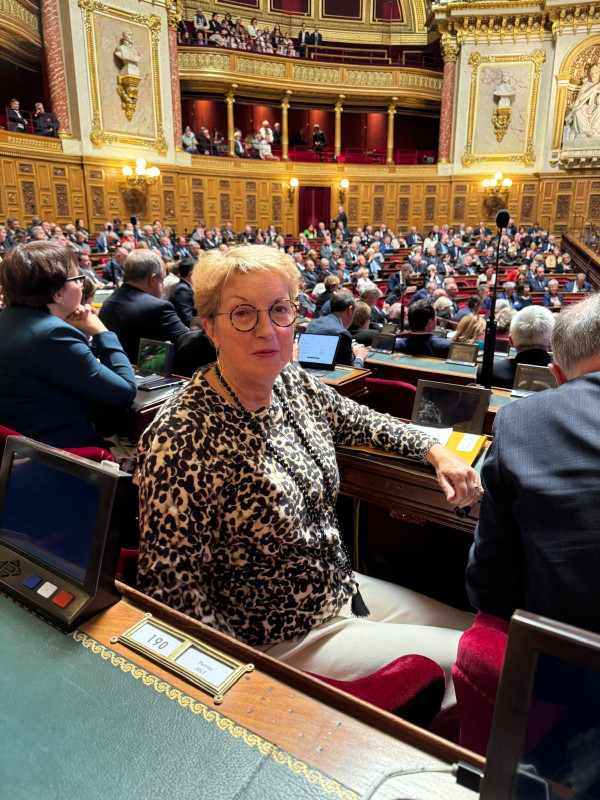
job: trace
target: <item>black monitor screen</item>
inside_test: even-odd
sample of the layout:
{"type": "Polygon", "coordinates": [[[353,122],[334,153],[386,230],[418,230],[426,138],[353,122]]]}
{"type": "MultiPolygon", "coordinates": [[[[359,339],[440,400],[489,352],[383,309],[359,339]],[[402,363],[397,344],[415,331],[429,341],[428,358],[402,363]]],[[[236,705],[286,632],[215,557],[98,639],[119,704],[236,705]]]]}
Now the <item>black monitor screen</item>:
{"type": "Polygon", "coordinates": [[[547,654],[540,654],[538,658],[521,757],[512,794],[512,800],[534,800],[538,798],[573,798],[579,800],[600,800],[600,672],[547,654]]]}
{"type": "Polygon", "coordinates": [[[416,417],[413,413],[413,421],[421,425],[448,428],[455,427],[463,423],[470,423],[481,410],[481,406],[486,397],[474,392],[465,392],[455,389],[424,386],[416,417]]]}
{"type": "Polygon", "coordinates": [[[0,540],[18,549],[83,584],[90,554],[101,497],[102,489],[100,485],[62,470],[50,467],[33,459],[20,457],[17,452],[13,459],[4,505],[0,514],[0,540]]]}

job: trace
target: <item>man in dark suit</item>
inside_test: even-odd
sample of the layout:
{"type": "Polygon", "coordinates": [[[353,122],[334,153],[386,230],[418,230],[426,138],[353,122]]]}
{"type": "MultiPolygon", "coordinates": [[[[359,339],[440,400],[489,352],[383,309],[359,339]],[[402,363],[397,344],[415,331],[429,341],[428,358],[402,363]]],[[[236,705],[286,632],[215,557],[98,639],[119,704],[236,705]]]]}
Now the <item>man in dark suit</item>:
{"type": "Polygon", "coordinates": [[[240,130],[236,130],[234,134],[234,153],[236,157],[248,159],[250,157],[246,150],[242,141],[242,135],[240,130]]]}
{"type": "Polygon", "coordinates": [[[189,327],[193,319],[197,314],[194,304],[194,295],[191,278],[195,263],[192,258],[186,258],[181,261],[179,265],[179,271],[180,281],[173,286],[169,295],[169,299],[183,324],[189,327]]]}
{"type": "Polygon", "coordinates": [[[191,254],[190,249],[186,243],[186,239],[183,235],[176,238],[176,242],[174,248],[174,257],[182,259],[190,256],[191,254]]]}
{"type": "Polygon", "coordinates": [[[313,145],[316,151],[319,152],[326,146],[326,139],[325,134],[320,128],[319,124],[313,124],[313,145]]]}
{"type": "Polygon", "coordinates": [[[356,346],[353,352],[352,337],[348,330],[354,319],[356,300],[350,292],[342,291],[334,294],[330,300],[330,314],[311,320],[305,332],[309,334],[341,335],[340,344],[337,355],[337,363],[362,368],[368,352],[367,348],[361,345],[356,346]]]}
{"type": "Polygon", "coordinates": [[[39,102],[35,104],[34,125],[36,135],[58,138],[59,120],[53,112],[46,112],[42,103],[39,102]]]}
{"type": "Polygon", "coordinates": [[[544,267],[540,265],[536,267],[535,272],[535,277],[531,278],[527,278],[527,282],[530,286],[532,291],[547,291],[548,279],[544,277],[544,267]]]}
{"type": "MultiPolygon", "coordinates": [[[[467,570],[467,586],[470,600],[476,609],[508,620],[516,608],[600,633],[600,539],[598,533],[598,485],[600,481],[600,430],[596,416],[600,391],[600,296],[595,295],[560,312],[551,338],[555,363],[550,366],[559,388],[540,392],[499,409],[494,422],[494,438],[482,470],[483,497],[467,570]]],[[[525,308],[516,318],[530,310],[525,308]]]]}
{"type": "Polygon", "coordinates": [[[129,255],[129,251],[122,247],[117,247],[108,263],[104,266],[103,273],[103,279],[108,282],[113,284],[115,288],[119,286],[123,279],[123,272],[125,261],[129,255]]]}
{"type": "Polygon", "coordinates": [[[318,31],[318,26],[314,26],[314,30],[310,37],[310,44],[314,46],[318,46],[323,44],[323,38],[322,34],[318,31]]]}
{"type": "Polygon", "coordinates": [[[108,329],[116,333],[122,346],[131,362],[135,364],[138,354],[140,337],[173,342],[189,330],[178,317],[172,304],[161,299],[164,277],[164,268],[159,256],[143,248],[129,254],[124,267],[124,283],[103,303],[99,316],[108,329]]]}
{"type": "MultiPolygon", "coordinates": [[[[396,272],[390,276],[387,286],[387,294],[399,294],[401,290],[405,290],[410,284],[410,278],[412,270],[411,266],[409,264],[405,264],[396,272]]],[[[396,300],[392,301],[388,301],[390,304],[396,300]]]]}
{"type": "Polygon", "coordinates": [[[428,300],[422,299],[410,305],[408,311],[408,320],[411,332],[408,336],[401,337],[396,340],[395,350],[416,356],[427,356],[439,358],[447,358],[451,342],[447,339],[434,336],[433,331],[436,326],[436,315],[433,303],[428,300]]]}
{"type": "Polygon", "coordinates": [[[483,238],[492,233],[491,229],[486,226],[483,220],[480,220],[478,228],[474,232],[474,236],[483,238]]]}
{"type": "Polygon", "coordinates": [[[159,247],[159,242],[158,238],[154,233],[152,225],[144,225],[143,231],[139,236],[139,241],[145,241],[150,249],[159,247]]]}
{"type": "MultiPolygon", "coordinates": [[[[551,338],[556,316],[545,307],[534,305],[524,308],[516,314],[511,323],[509,340],[516,349],[518,354],[513,358],[500,359],[494,362],[492,377],[492,386],[512,389],[518,364],[528,364],[540,366],[548,366],[552,361],[552,357],[549,352],[551,344],[551,338]]],[[[478,366],[477,381],[481,381],[482,366],[478,366]]]]}
{"type": "Polygon", "coordinates": [[[205,231],[205,236],[201,243],[202,250],[209,251],[218,247],[218,243],[215,238],[214,231],[212,229],[205,231]]]}
{"type": "Polygon", "coordinates": [[[416,244],[423,243],[423,238],[422,234],[418,232],[415,226],[411,227],[411,232],[407,235],[406,239],[407,245],[409,248],[416,244]]]}
{"type": "Polygon", "coordinates": [[[302,58],[306,57],[306,46],[311,43],[311,34],[307,31],[306,27],[306,23],[302,23],[302,27],[299,33],[297,41],[297,49],[300,57],[302,58]]]}
{"type": "Polygon", "coordinates": [[[10,107],[7,113],[8,130],[14,132],[25,133],[25,118],[20,109],[20,101],[13,97],[10,102],[10,107]]]}
{"type": "Polygon", "coordinates": [[[413,294],[408,304],[409,307],[417,302],[425,300],[433,304],[433,296],[438,286],[437,281],[428,281],[425,286],[424,286],[413,294]]]}
{"type": "Polygon", "coordinates": [[[591,284],[585,280],[585,273],[577,273],[575,281],[570,281],[565,284],[564,289],[565,293],[588,292],[591,290],[591,284]]]}
{"type": "Polygon", "coordinates": [[[197,141],[197,147],[199,154],[210,155],[212,151],[212,143],[209,130],[205,127],[201,127],[200,132],[196,135],[197,141]]]}
{"type": "Polygon", "coordinates": [[[460,237],[456,236],[453,240],[452,244],[448,247],[448,252],[450,255],[452,262],[456,262],[464,252],[462,245],[462,241],[460,237]]]}
{"type": "Polygon", "coordinates": [[[159,244],[158,249],[164,259],[169,260],[173,260],[174,256],[174,249],[168,236],[162,236],[159,240],[159,244]]]}
{"type": "Polygon", "coordinates": [[[345,212],[344,207],[340,205],[338,208],[338,215],[332,222],[332,226],[337,226],[339,222],[343,222],[343,229],[347,230],[347,216],[345,212]]]}

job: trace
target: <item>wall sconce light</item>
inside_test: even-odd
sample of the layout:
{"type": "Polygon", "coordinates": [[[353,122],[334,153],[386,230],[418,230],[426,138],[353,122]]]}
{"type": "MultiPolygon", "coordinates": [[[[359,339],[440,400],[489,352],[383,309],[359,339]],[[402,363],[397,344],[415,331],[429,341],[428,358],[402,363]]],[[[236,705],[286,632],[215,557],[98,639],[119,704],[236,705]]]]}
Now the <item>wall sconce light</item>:
{"type": "Polygon", "coordinates": [[[142,158],[137,159],[135,169],[130,166],[126,166],[122,168],[122,173],[125,177],[128,183],[132,186],[137,186],[146,187],[154,184],[160,175],[160,171],[158,167],[147,167],[147,162],[142,158]]]}
{"type": "Polygon", "coordinates": [[[512,185],[512,180],[509,178],[504,178],[502,172],[497,172],[492,179],[484,179],[482,182],[482,186],[487,194],[495,196],[501,194],[507,194],[509,189],[512,185]]]}
{"type": "Polygon", "coordinates": [[[340,181],[339,196],[339,204],[343,204],[344,202],[346,191],[349,187],[349,181],[346,177],[340,181]]]}
{"type": "Polygon", "coordinates": [[[297,177],[292,177],[289,184],[288,191],[288,200],[289,204],[292,204],[294,200],[295,190],[299,185],[299,181],[297,177]]]}

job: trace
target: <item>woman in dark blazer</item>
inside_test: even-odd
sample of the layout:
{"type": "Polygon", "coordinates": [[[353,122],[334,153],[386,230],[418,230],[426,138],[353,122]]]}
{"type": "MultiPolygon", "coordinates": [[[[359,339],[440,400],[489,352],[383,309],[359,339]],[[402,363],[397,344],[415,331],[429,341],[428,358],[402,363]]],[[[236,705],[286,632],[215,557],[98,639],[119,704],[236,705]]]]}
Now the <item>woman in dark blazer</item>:
{"type": "Polygon", "coordinates": [[[556,279],[551,279],[548,284],[548,290],[542,300],[543,306],[548,307],[555,307],[564,305],[564,299],[563,295],[558,293],[559,284],[556,279]]]}
{"type": "Polygon", "coordinates": [[[98,446],[102,441],[94,425],[94,413],[105,407],[128,407],[134,399],[137,387],[133,370],[115,334],[107,330],[91,307],[81,305],[84,277],[79,271],[76,255],[68,248],[55,243],[35,241],[12,249],[0,265],[0,282],[6,307],[0,315],[0,424],[44,443],[59,447],[98,446]]]}

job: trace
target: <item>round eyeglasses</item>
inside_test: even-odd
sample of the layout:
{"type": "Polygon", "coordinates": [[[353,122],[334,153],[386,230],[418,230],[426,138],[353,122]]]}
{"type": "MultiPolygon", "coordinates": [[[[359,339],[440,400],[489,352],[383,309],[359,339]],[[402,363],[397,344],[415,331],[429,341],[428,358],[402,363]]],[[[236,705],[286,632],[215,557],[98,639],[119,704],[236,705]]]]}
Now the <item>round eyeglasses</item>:
{"type": "Polygon", "coordinates": [[[82,274],[74,276],[73,276],[66,279],[65,282],[78,282],[83,286],[85,282],[85,278],[86,276],[82,274]]]}
{"type": "Polygon", "coordinates": [[[248,332],[254,329],[258,323],[260,310],[267,312],[272,323],[277,326],[283,328],[290,327],[294,322],[297,316],[297,307],[289,300],[278,300],[266,309],[257,309],[253,306],[248,304],[242,304],[235,307],[229,312],[225,312],[213,315],[216,317],[221,316],[228,316],[233,327],[240,332],[248,332]]]}

